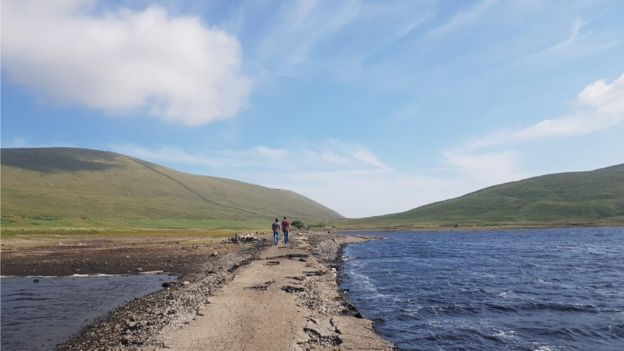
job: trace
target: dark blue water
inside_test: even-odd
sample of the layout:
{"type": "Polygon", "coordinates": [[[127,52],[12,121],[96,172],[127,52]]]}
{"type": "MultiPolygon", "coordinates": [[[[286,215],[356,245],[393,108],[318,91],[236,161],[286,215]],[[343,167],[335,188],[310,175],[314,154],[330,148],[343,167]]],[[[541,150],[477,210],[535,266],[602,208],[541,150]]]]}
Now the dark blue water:
{"type": "Polygon", "coordinates": [[[345,250],[346,261],[341,287],[349,290],[348,297],[364,316],[375,321],[379,332],[403,350],[624,350],[624,228],[583,228],[579,229],[515,230],[495,232],[375,233],[388,239],[347,246],[345,250]]]}
{"type": "Polygon", "coordinates": [[[1,277],[1,350],[15,350],[23,351],[32,350],[53,350],[57,344],[64,342],[77,332],[85,325],[109,311],[128,302],[132,299],[162,289],[162,282],[175,280],[175,277],[166,275],[136,275],[132,276],[81,276],[36,278],[32,277],[1,277]]]}

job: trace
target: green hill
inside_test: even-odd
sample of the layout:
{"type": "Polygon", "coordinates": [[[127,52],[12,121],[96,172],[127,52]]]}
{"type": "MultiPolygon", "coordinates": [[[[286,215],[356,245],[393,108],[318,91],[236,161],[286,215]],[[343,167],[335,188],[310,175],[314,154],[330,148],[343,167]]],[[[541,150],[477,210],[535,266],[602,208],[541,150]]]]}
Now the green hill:
{"type": "Polygon", "coordinates": [[[391,228],[491,226],[541,226],[564,225],[624,225],[624,164],[592,171],[551,174],[489,187],[457,198],[430,204],[400,213],[352,220],[338,221],[338,225],[353,228],[373,228],[378,227],[391,228]]]}
{"type": "Polygon", "coordinates": [[[189,174],[116,153],[74,148],[28,148],[12,149],[6,148],[1,151],[2,228],[39,227],[132,227],[163,228],[263,228],[270,224],[273,217],[284,216],[310,221],[342,218],[336,212],[292,191],[272,189],[233,180],[189,174]]]}

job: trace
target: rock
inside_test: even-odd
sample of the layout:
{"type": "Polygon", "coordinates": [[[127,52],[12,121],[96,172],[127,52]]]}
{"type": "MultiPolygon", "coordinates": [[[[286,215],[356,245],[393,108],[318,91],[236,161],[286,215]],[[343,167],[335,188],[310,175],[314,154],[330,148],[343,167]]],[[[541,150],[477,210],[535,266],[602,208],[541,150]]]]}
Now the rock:
{"type": "Polygon", "coordinates": [[[136,271],[141,272],[143,271],[143,268],[142,267],[138,267],[137,266],[136,271]]]}
{"type": "Polygon", "coordinates": [[[235,243],[249,242],[256,241],[260,241],[260,239],[253,234],[251,233],[241,233],[229,239],[230,242],[235,243]]]}
{"type": "Polygon", "coordinates": [[[217,256],[218,254],[217,250],[216,252],[215,250],[212,254],[213,257],[217,256]]]}
{"type": "Polygon", "coordinates": [[[40,280],[41,279],[33,279],[33,283],[38,283],[40,280]]]}
{"type": "Polygon", "coordinates": [[[191,283],[188,281],[183,281],[182,285],[183,284],[184,285],[188,285],[191,283]]]}

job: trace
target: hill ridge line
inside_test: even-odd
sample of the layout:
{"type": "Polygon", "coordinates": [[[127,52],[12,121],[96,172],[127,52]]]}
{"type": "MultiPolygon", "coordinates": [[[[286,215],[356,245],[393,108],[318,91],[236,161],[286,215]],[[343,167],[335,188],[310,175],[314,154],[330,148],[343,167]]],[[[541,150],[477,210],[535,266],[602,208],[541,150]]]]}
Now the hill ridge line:
{"type": "Polygon", "coordinates": [[[156,173],[169,179],[178,184],[188,191],[205,201],[214,204],[223,208],[227,208],[249,213],[259,215],[258,213],[248,210],[222,204],[215,201],[207,198],[198,192],[194,190],[182,182],[173,177],[158,170],[151,166],[146,162],[138,159],[132,158],[133,161],[143,166],[156,173]]]}

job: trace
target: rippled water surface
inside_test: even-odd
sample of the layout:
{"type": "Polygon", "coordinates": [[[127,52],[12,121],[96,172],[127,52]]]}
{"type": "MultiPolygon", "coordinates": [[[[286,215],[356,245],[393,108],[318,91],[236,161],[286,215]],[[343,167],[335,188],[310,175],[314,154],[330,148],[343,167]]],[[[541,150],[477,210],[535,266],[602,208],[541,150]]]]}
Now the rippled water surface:
{"type": "Polygon", "coordinates": [[[128,302],[132,299],[161,289],[162,282],[174,280],[175,277],[164,275],[137,275],[133,276],[122,276],[44,277],[1,277],[1,350],[23,350],[52,350],[58,344],[63,342],[79,331],[84,325],[111,310],[128,302]]]}
{"type": "Polygon", "coordinates": [[[345,250],[346,259],[341,286],[348,291],[348,297],[366,317],[374,320],[380,333],[404,350],[624,350],[624,228],[574,228],[576,229],[514,230],[495,232],[370,233],[388,238],[349,246],[345,250]]]}

